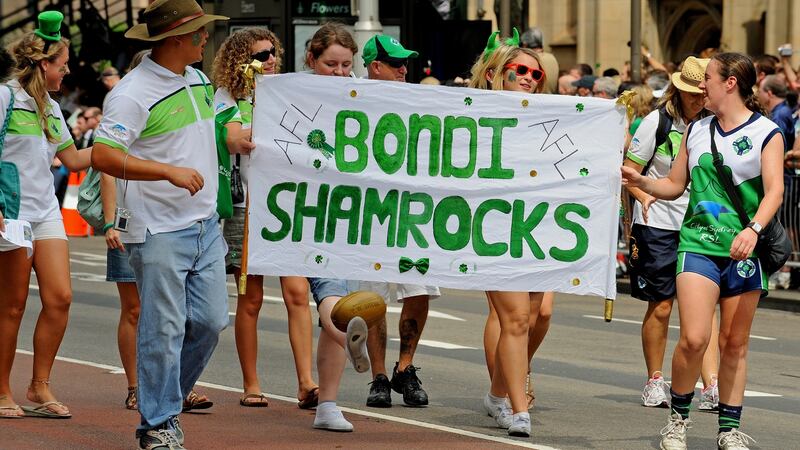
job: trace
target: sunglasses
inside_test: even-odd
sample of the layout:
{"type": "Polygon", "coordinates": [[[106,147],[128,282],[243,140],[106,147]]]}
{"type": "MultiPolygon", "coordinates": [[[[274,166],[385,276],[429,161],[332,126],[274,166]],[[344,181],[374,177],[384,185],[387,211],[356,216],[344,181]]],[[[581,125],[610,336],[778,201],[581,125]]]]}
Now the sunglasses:
{"type": "Polygon", "coordinates": [[[404,66],[408,66],[408,61],[407,57],[402,59],[393,59],[379,60],[382,62],[386,64],[395,69],[399,69],[404,66]]]}
{"type": "Polygon", "coordinates": [[[541,81],[544,76],[544,71],[537,69],[531,68],[525,65],[521,64],[508,64],[503,67],[507,70],[510,69],[515,71],[518,76],[527,76],[529,73],[534,81],[541,81]]]}
{"type": "Polygon", "coordinates": [[[271,56],[276,58],[276,48],[272,47],[271,49],[262,51],[251,55],[251,59],[252,58],[261,62],[267,62],[271,56]]]}

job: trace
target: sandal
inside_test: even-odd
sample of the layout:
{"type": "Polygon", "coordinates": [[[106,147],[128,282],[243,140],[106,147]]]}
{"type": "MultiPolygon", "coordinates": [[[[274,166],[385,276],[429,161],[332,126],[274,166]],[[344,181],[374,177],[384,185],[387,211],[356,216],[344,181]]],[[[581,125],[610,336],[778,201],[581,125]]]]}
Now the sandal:
{"type": "Polygon", "coordinates": [[[39,384],[50,385],[50,380],[43,380],[31,379],[31,383],[28,388],[28,399],[35,403],[41,403],[37,406],[22,406],[21,408],[27,416],[44,418],[63,419],[67,419],[73,417],[67,406],[57,400],[47,401],[41,401],[40,395],[33,390],[33,384],[39,384]]]}
{"type": "Polygon", "coordinates": [[[533,385],[531,379],[531,374],[532,373],[528,372],[525,383],[525,390],[527,401],[529,411],[533,409],[535,401],[535,395],[533,385]]]}
{"type": "Polygon", "coordinates": [[[127,388],[128,392],[127,396],[125,400],[125,405],[128,410],[137,410],[138,406],[136,386],[130,386],[127,388]]]}
{"type": "Polygon", "coordinates": [[[246,407],[268,407],[268,398],[264,394],[260,393],[249,393],[251,394],[246,394],[241,398],[239,402],[241,406],[246,407]]]}
{"type": "Polygon", "coordinates": [[[213,402],[209,400],[207,396],[197,394],[193,389],[186,398],[183,403],[183,407],[182,411],[187,412],[191,410],[200,409],[207,409],[213,407],[213,402]]]}
{"type": "Polygon", "coordinates": [[[299,399],[298,404],[299,409],[311,409],[315,408],[318,404],[319,398],[319,387],[314,387],[309,391],[303,399],[299,399]]]}

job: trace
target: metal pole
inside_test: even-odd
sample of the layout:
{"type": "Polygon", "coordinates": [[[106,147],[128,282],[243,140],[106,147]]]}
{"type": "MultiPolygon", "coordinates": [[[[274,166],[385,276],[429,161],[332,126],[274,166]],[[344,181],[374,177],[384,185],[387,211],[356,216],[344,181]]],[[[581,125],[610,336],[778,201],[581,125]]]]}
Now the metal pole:
{"type": "Polygon", "coordinates": [[[631,73],[632,81],[637,83],[641,82],[641,0],[631,0],[631,39],[630,43],[631,51],[631,73]]]}
{"type": "Polygon", "coordinates": [[[360,51],[354,58],[353,69],[357,76],[364,77],[367,75],[361,56],[361,50],[367,41],[376,34],[381,34],[383,30],[379,18],[379,9],[378,0],[358,0],[358,21],[354,24],[355,35],[355,39],[360,51]]]}
{"type": "Polygon", "coordinates": [[[501,0],[500,5],[500,17],[498,23],[499,28],[501,32],[501,35],[511,35],[511,7],[510,0],[501,0]]]}

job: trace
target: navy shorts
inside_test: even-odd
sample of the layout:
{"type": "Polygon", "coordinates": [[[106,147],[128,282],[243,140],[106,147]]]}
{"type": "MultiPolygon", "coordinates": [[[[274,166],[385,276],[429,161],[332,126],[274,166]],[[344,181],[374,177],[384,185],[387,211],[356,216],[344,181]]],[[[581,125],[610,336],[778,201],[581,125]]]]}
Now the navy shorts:
{"type": "Polygon", "coordinates": [[[709,256],[688,252],[680,252],[678,256],[678,264],[677,273],[689,272],[701,275],[716,283],[720,288],[720,298],[729,297],[752,291],[760,291],[762,296],[766,295],[768,289],[767,276],[762,270],[758,257],[753,257],[740,261],[733,260],[729,257],[709,256]]]}
{"type": "Polygon", "coordinates": [[[113,282],[136,282],[136,278],[128,260],[129,256],[129,252],[124,252],[119,249],[109,249],[107,251],[107,274],[106,281],[113,282]]]}
{"type": "Polygon", "coordinates": [[[666,230],[633,223],[629,244],[629,261],[632,297],[649,302],[658,302],[676,297],[676,284],[677,250],[679,238],[679,231],[666,230]]]}

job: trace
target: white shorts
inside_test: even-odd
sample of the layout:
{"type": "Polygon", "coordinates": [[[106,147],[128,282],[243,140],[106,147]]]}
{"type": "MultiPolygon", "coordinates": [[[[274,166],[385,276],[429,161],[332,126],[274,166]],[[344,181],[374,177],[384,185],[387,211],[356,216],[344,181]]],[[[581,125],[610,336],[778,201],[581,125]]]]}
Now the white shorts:
{"type": "MultiPolygon", "coordinates": [[[[33,241],[48,239],[60,239],[67,240],[64,227],[63,220],[59,219],[57,220],[38,222],[31,222],[31,229],[33,236],[33,241]]],[[[0,241],[0,251],[10,251],[19,248],[10,244],[5,244],[0,241]]]]}
{"type": "Polygon", "coordinates": [[[406,298],[421,296],[426,295],[432,300],[441,296],[439,288],[432,286],[426,286],[411,284],[364,281],[359,281],[359,290],[367,290],[375,292],[382,296],[387,304],[391,302],[396,302],[403,303],[406,298]]]}

